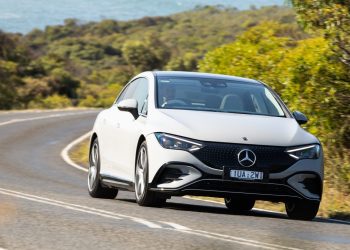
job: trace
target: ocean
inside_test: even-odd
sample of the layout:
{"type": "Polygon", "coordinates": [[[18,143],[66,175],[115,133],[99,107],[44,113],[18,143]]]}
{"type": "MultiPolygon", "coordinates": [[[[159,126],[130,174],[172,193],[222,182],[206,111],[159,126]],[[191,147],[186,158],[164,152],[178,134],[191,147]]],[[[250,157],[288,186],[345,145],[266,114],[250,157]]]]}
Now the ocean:
{"type": "Polygon", "coordinates": [[[248,9],[252,5],[258,7],[268,5],[283,5],[286,0],[146,0],[142,1],[134,0],[0,0],[0,31],[26,33],[36,28],[43,29],[48,25],[55,25],[62,24],[65,19],[70,18],[80,19],[82,22],[97,21],[104,19],[108,19],[127,20],[140,18],[146,16],[162,16],[192,9],[199,5],[221,5],[233,7],[240,9],[248,9]]]}

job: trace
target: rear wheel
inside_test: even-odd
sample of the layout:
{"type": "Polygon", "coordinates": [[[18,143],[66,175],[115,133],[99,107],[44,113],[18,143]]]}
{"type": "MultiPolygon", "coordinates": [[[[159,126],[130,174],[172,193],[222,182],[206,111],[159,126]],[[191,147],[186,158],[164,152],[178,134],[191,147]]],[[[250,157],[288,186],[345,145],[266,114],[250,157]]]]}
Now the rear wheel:
{"type": "Polygon", "coordinates": [[[246,212],[250,211],[254,206],[255,204],[255,200],[253,199],[238,197],[226,197],[225,200],[225,204],[226,206],[229,210],[237,213],[246,212]]]}
{"type": "Polygon", "coordinates": [[[161,206],[166,202],[166,198],[159,197],[159,194],[156,193],[149,190],[148,177],[148,156],[147,145],[145,140],[141,145],[138,151],[136,164],[135,169],[135,188],[136,202],[141,206],[161,206]]]}
{"type": "Polygon", "coordinates": [[[89,162],[90,162],[88,174],[88,190],[91,197],[98,198],[114,199],[116,197],[118,193],[118,189],[113,189],[105,187],[102,187],[101,183],[100,170],[100,155],[98,139],[96,138],[93,142],[91,147],[90,149],[89,162]]]}
{"type": "Polygon", "coordinates": [[[303,220],[310,220],[314,219],[317,213],[319,208],[320,202],[316,201],[300,200],[302,201],[289,201],[285,203],[285,206],[288,217],[292,219],[303,220]]]}

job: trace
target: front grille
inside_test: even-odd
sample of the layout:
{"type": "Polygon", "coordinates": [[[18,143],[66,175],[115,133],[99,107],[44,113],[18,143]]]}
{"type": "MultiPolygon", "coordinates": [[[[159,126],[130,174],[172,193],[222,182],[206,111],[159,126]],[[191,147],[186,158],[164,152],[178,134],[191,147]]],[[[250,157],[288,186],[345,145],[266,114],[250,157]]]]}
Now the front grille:
{"type": "Polygon", "coordinates": [[[256,161],[252,167],[246,168],[252,170],[265,170],[271,173],[281,172],[289,167],[297,161],[285,153],[286,147],[272,146],[251,145],[241,144],[220,143],[210,142],[206,142],[204,147],[197,151],[193,152],[193,155],[205,164],[213,168],[222,170],[224,166],[231,166],[238,167],[242,168],[238,161],[238,153],[243,149],[249,149],[253,151],[256,156],[256,161]]]}

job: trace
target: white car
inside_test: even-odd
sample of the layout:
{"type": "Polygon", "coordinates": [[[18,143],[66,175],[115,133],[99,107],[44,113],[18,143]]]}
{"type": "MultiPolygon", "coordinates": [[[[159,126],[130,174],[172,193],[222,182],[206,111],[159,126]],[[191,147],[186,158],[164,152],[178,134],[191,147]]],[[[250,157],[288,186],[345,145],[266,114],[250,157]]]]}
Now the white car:
{"type": "Polygon", "coordinates": [[[125,87],[113,105],[99,114],[94,125],[90,149],[90,164],[88,178],[88,189],[91,197],[115,198],[119,189],[135,191],[137,204],[144,206],[159,206],[172,196],[197,195],[223,197],[228,208],[236,213],[252,210],[256,200],[265,200],[285,203],[288,216],[295,219],[312,219],[316,216],[322,196],[323,178],[323,156],[321,144],[317,138],[307,132],[299,125],[307,122],[307,118],[300,112],[291,113],[274,91],[260,81],[230,76],[202,73],[157,71],[141,73],[132,79],[125,87]]]}

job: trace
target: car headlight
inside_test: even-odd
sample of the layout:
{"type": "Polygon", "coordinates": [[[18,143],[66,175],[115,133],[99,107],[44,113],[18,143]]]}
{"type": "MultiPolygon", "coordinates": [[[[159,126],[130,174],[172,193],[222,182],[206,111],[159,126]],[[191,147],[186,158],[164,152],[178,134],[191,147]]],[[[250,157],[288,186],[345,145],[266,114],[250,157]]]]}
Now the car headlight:
{"type": "Polygon", "coordinates": [[[197,141],[196,141],[181,137],[163,133],[155,133],[155,135],[157,139],[161,146],[168,149],[181,150],[192,152],[196,151],[200,149],[204,146],[203,144],[197,141]]]}
{"type": "Polygon", "coordinates": [[[292,157],[298,160],[301,159],[315,159],[319,158],[320,154],[320,145],[316,144],[314,145],[312,145],[297,147],[286,150],[287,153],[292,157]]]}

